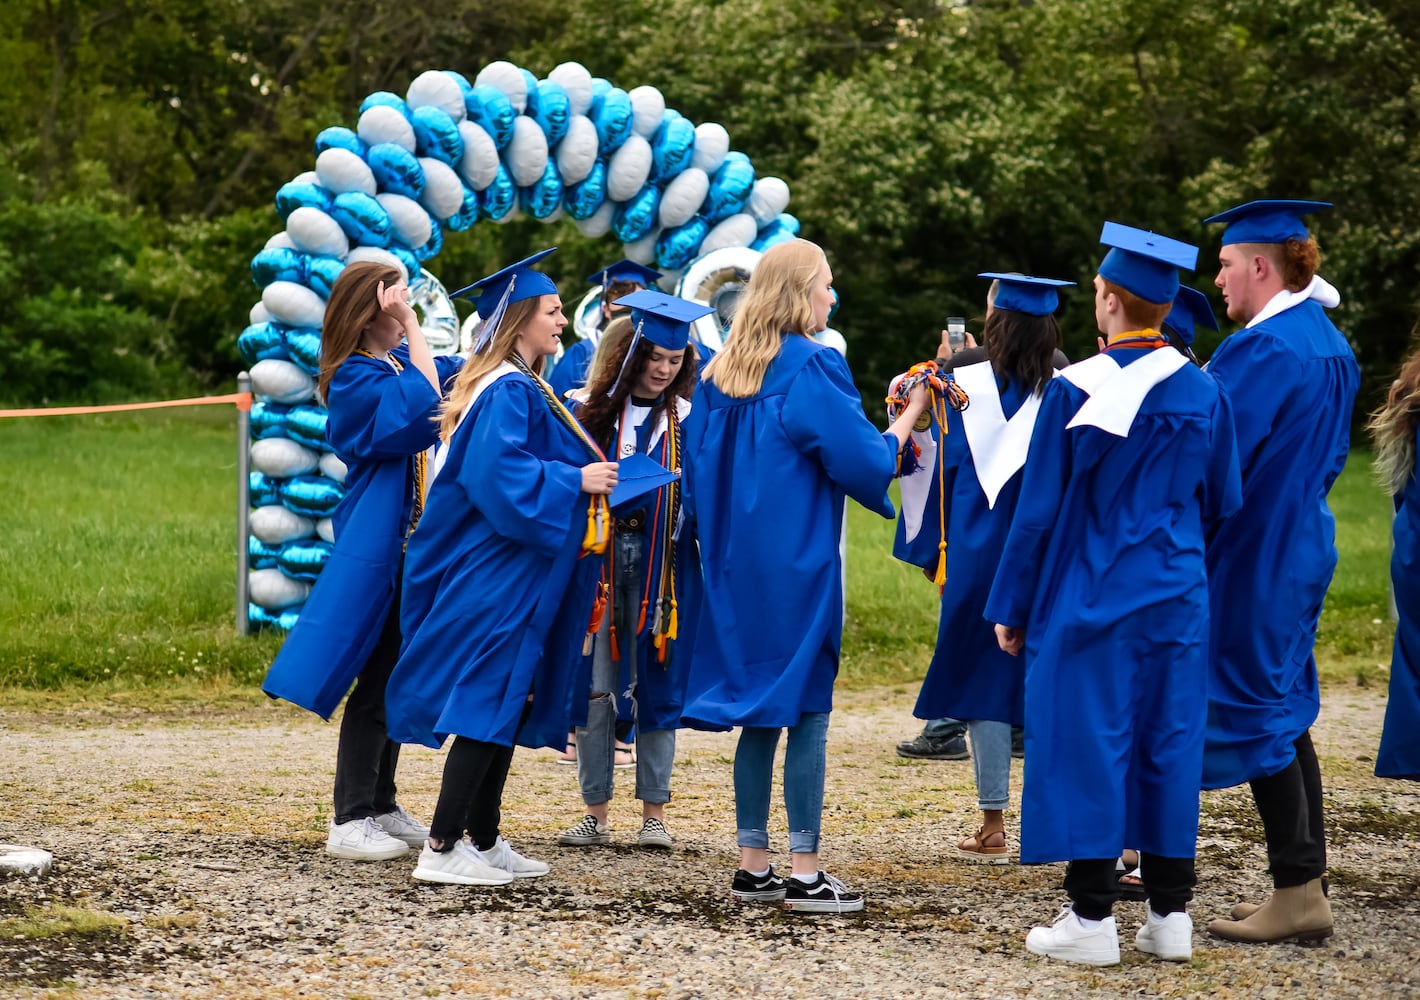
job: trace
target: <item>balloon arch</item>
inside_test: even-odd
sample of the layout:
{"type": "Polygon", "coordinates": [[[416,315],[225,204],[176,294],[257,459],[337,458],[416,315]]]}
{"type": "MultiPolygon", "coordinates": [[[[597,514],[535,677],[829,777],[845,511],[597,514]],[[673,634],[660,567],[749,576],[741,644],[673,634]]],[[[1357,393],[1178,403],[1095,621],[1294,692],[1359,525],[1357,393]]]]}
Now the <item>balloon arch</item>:
{"type": "MultiPolygon", "coordinates": [[[[663,270],[665,288],[700,299],[727,257],[730,266],[798,233],[798,221],[786,213],[790,188],[779,177],[757,177],[748,156],[730,149],[728,132],[716,122],[695,125],[667,105],[651,85],[623,91],[574,62],[560,64],[543,80],[509,62],[485,65],[472,84],[460,72],[426,70],[411,83],[404,97],[382,90],[362,101],[356,128],[328,127],[315,138],[315,166],[279,188],[275,206],[286,224],[251,261],[253,278],[263,292],[237,342],[257,395],[251,413],[248,619],[252,627],[291,628],[333,545],[330,516],[343,497],[344,466],[325,442],[326,409],[314,398],[325,299],[346,263],[377,258],[406,274],[426,334],[436,351],[454,351],[461,344],[457,315],[441,283],[421,265],[438,255],[445,230],[462,231],[483,220],[505,221],[523,214],[549,223],[568,216],[588,238],[614,234],[627,257],[663,270]]],[[[718,325],[702,330],[702,339],[718,348],[718,325]]]]}

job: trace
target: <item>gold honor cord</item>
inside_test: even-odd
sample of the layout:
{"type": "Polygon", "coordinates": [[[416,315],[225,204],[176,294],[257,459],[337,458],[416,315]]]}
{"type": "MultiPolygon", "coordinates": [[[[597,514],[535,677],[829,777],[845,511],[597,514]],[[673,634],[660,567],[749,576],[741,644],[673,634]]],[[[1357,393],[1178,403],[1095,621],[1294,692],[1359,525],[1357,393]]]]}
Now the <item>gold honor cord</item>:
{"type": "MultiPolygon", "coordinates": [[[[415,530],[424,510],[427,492],[428,474],[428,453],[426,448],[412,456],[413,466],[413,491],[410,520],[406,534],[406,540],[415,530]]],[[[404,366],[391,354],[382,359],[367,349],[359,348],[355,353],[377,361],[387,361],[394,369],[397,375],[404,371],[404,366]]]]}

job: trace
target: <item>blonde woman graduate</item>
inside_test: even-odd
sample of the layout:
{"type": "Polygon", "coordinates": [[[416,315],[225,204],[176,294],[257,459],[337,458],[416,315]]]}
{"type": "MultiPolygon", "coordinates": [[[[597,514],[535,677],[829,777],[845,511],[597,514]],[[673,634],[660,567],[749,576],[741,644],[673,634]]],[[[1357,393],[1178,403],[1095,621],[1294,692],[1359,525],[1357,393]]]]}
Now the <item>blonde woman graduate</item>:
{"type": "Polygon", "coordinates": [[[333,856],[360,861],[392,859],[423,843],[428,830],[396,802],[395,775],[400,746],[387,735],[385,689],[400,649],[400,576],[405,540],[421,517],[427,483],[427,453],[437,441],[436,419],[444,391],[464,362],[458,357],[433,357],[408,299],[409,292],[397,268],[375,262],[356,262],[343,269],[326,304],[318,388],[328,407],[327,433],[334,453],[347,465],[346,495],[333,516],[335,548],[299,618],[262,684],[266,692],[329,718],[350,690],[341,724],[336,759],[333,815],[325,850],[333,856]]]}
{"type": "Polygon", "coordinates": [[[794,240],[774,246],[759,261],[738,307],[726,347],[707,365],[687,434],[687,505],[697,527],[705,585],[683,716],[686,726],[715,730],[742,727],[733,765],[740,865],[730,890],[741,901],[776,902],[797,913],[861,911],[864,897],[819,867],[828,722],[841,645],[843,596],[840,542],[845,498],[850,496],[882,517],[895,515],[886,493],[912,425],[927,406],[925,389],[915,389],[902,414],[884,435],[868,421],[842,355],[810,338],[825,327],[834,299],[831,270],[823,251],[810,241],[794,240]],[[793,871],[786,880],[770,866],[769,817],[775,750],[784,729],[788,732],[783,784],[793,871]]]}
{"type": "Polygon", "coordinates": [[[461,290],[477,292],[479,314],[486,317],[472,355],[451,392],[440,423],[441,446],[422,527],[410,540],[405,572],[404,647],[387,690],[391,737],[436,748],[453,736],[428,840],[413,874],[420,881],[492,886],[548,873],[548,865],[520,855],[501,835],[501,798],[515,745],[561,747],[570,723],[578,651],[588,630],[600,561],[610,530],[607,496],[617,483],[616,470],[539,376],[542,360],[555,351],[565,319],[555,283],[531,266],[553,251],[548,249],[461,290]]]}

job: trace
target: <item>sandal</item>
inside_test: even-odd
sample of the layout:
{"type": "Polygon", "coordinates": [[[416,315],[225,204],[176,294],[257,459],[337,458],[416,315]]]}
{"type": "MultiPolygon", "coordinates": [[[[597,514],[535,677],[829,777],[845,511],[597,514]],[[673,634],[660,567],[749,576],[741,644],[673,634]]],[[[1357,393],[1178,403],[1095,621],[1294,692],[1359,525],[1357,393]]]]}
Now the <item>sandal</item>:
{"type": "Polygon", "coordinates": [[[618,769],[631,768],[636,762],[636,757],[633,745],[624,744],[618,741],[614,746],[614,767],[618,769]]]}
{"type": "Polygon", "coordinates": [[[1117,879],[1120,899],[1131,901],[1145,901],[1147,896],[1138,865],[1130,867],[1124,858],[1119,858],[1116,863],[1117,879]]]}
{"type": "Polygon", "coordinates": [[[577,750],[574,733],[569,733],[566,748],[556,759],[558,764],[577,764],[577,750]]]}
{"type": "Polygon", "coordinates": [[[959,859],[973,863],[999,865],[1009,863],[1010,859],[1004,831],[994,831],[988,834],[982,826],[974,834],[959,841],[957,847],[959,859]]]}

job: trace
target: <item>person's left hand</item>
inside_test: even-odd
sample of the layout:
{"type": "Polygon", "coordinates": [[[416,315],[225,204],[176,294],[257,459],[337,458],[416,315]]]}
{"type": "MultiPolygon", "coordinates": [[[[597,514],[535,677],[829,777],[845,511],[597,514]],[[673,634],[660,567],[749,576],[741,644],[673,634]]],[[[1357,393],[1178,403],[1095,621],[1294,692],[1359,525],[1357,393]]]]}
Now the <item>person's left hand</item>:
{"type": "Polygon", "coordinates": [[[417,317],[409,301],[409,290],[407,284],[400,282],[388,287],[381,281],[377,287],[377,299],[381,309],[392,316],[405,326],[418,325],[417,317]]]}
{"type": "Polygon", "coordinates": [[[1023,648],[1025,630],[1000,624],[995,624],[995,632],[999,647],[1005,652],[1013,656],[1018,655],[1023,648]]]}

